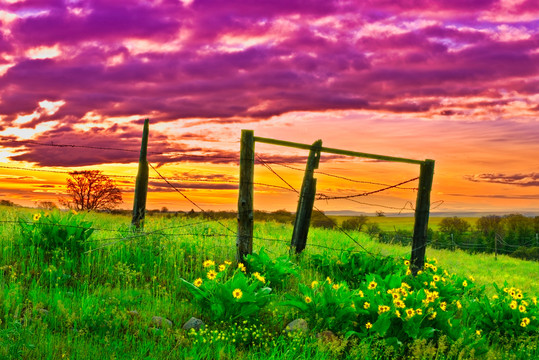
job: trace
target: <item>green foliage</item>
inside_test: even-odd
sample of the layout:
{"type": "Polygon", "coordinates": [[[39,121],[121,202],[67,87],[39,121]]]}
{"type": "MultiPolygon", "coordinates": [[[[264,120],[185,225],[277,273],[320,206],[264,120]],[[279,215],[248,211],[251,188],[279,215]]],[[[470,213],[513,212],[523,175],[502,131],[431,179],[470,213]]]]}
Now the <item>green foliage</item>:
{"type": "Polygon", "coordinates": [[[0,358],[8,360],[11,359],[21,359],[26,350],[35,348],[35,346],[31,340],[31,333],[18,321],[13,321],[4,329],[0,329],[0,358]]]}
{"type": "Polygon", "coordinates": [[[343,281],[353,287],[356,287],[363,282],[371,274],[376,273],[384,277],[390,274],[397,274],[403,271],[402,267],[395,259],[388,257],[373,256],[363,252],[354,252],[350,251],[343,251],[338,257],[334,256],[327,252],[320,254],[315,254],[311,256],[311,264],[324,276],[333,278],[339,282],[343,281]]]}
{"type": "Polygon", "coordinates": [[[539,247],[524,247],[522,246],[517,248],[514,252],[510,254],[511,257],[520,258],[520,259],[529,260],[539,261],[539,247]]]}
{"type": "Polygon", "coordinates": [[[249,270],[252,272],[257,272],[263,274],[268,282],[274,287],[283,288],[286,281],[292,276],[298,276],[297,266],[292,262],[288,256],[282,256],[274,259],[270,258],[263,247],[262,247],[258,253],[254,252],[251,254],[246,256],[245,260],[248,265],[249,270]]]}
{"type": "Polygon", "coordinates": [[[200,277],[191,282],[181,279],[182,282],[193,297],[200,313],[212,321],[233,321],[237,319],[248,319],[257,316],[260,312],[269,302],[271,298],[271,288],[265,286],[266,281],[264,277],[258,273],[254,273],[250,276],[244,274],[245,268],[242,263],[239,268],[233,271],[229,268],[230,263],[221,264],[216,271],[214,262],[211,260],[205,260],[204,265],[207,272],[204,280],[200,277]]]}
{"type": "Polygon", "coordinates": [[[21,237],[21,246],[31,246],[40,249],[46,253],[50,253],[54,250],[58,249],[63,250],[76,256],[80,255],[85,250],[85,241],[93,234],[92,223],[84,220],[84,214],[78,214],[73,211],[65,213],[58,211],[53,211],[47,213],[41,212],[34,214],[31,220],[24,217],[20,217],[18,223],[20,227],[21,237]]]}
{"type": "Polygon", "coordinates": [[[328,278],[322,282],[314,281],[308,286],[304,284],[299,284],[299,293],[295,294],[286,294],[287,301],[283,302],[282,305],[292,306],[300,311],[300,316],[310,320],[311,326],[318,330],[323,330],[328,329],[334,331],[343,331],[350,328],[354,319],[355,311],[352,299],[353,295],[344,282],[340,283],[334,283],[328,278]]]}
{"type": "Polygon", "coordinates": [[[456,216],[450,217],[443,218],[439,224],[439,228],[441,232],[448,234],[460,234],[464,233],[470,229],[471,225],[467,221],[456,216]]]}
{"type": "Polygon", "coordinates": [[[341,225],[341,229],[349,231],[350,230],[361,231],[364,225],[365,226],[366,225],[368,221],[368,217],[364,215],[360,215],[362,216],[357,216],[350,219],[345,219],[341,225]]]}
{"type": "MultiPolygon", "coordinates": [[[[249,263],[250,275],[224,262],[235,255],[233,240],[223,241],[221,225],[182,215],[172,217],[156,216],[146,222],[146,233],[133,233],[130,229],[130,217],[87,212],[84,218],[98,228],[121,231],[109,233],[102,231],[92,234],[92,244],[117,236],[120,241],[80,256],[54,247],[45,262],[39,255],[45,250],[33,245],[21,247],[21,225],[10,221],[32,216],[32,210],[4,208],[3,219],[8,220],[0,229],[0,358],[15,359],[89,359],[93,358],[154,359],[299,359],[455,359],[474,358],[497,359],[539,359],[538,340],[537,283],[532,275],[537,273],[537,263],[520,261],[506,256],[478,255],[427,248],[427,254],[438,257],[440,265],[432,258],[416,277],[410,276],[406,260],[399,258],[411,248],[371,240],[365,233],[356,234],[366,249],[397,258],[348,251],[323,253],[317,245],[339,248],[355,245],[339,232],[314,229],[305,254],[296,266],[290,265],[295,272],[283,282],[271,280],[272,265],[280,262],[277,254],[288,254],[288,245],[280,242],[264,243],[267,247],[252,257],[267,267],[256,268],[249,263]],[[300,317],[307,319],[311,331],[303,335],[284,332],[286,323],[300,317]],[[207,330],[187,333],[180,326],[192,316],[203,318],[207,330]],[[155,316],[165,317],[173,322],[173,327],[156,328],[151,319],[155,316]],[[501,284],[505,278],[511,284],[497,290],[490,285],[494,281],[501,284]],[[326,338],[316,336],[329,328],[337,335],[326,338]],[[260,298],[244,303],[250,293],[259,293],[260,298]],[[234,290],[241,288],[241,298],[234,297],[234,290]],[[213,280],[208,278],[210,269],[216,273],[213,280]],[[203,259],[214,259],[213,265],[203,259]],[[190,286],[179,278],[188,279],[190,286]],[[266,294],[263,289],[273,288],[266,294]]],[[[270,222],[255,224],[255,237],[287,239],[292,231],[290,226],[270,222]]],[[[223,219],[222,223],[232,228],[236,221],[223,219]]]]}
{"type": "Polygon", "coordinates": [[[319,228],[330,229],[334,228],[335,224],[335,222],[330,218],[326,216],[323,212],[317,211],[313,211],[311,218],[310,225],[313,227],[319,228]]]}

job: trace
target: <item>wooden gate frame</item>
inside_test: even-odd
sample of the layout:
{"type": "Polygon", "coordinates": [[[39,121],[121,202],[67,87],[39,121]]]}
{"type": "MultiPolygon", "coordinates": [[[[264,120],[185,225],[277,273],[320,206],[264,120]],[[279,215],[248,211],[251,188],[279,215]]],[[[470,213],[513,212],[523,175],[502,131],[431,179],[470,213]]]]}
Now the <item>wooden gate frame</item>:
{"type": "Polygon", "coordinates": [[[298,254],[305,248],[308,229],[313,206],[316,183],[314,176],[314,171],[318,166],[321,152],[358,157],[420,165],[419,187],[416,202],[414,228],[411,255],[411,268],[414,275],[424,267],[429,214],[430,210],[430,195],[432,187],[435,161],[430,159],[418,160],[322,147],[322,141],[318,140],[311,145],[254,136],[254,130],[242,130],[240,153],[240,178],[238,202],[238,228],[236,245],[237,249],[237,261],[243,261],[245,256],[252,253],[254,216],[253,209],[254,179],[254,154],[255,142],[310,150],[299,200],[291,246],[298,254]]]}

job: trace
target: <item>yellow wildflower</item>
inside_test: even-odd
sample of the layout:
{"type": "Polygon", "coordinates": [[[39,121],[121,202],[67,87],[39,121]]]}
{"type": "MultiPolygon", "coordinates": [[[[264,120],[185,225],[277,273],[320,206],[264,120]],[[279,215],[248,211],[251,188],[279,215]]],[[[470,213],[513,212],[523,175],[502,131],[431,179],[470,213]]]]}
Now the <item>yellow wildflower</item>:
{"type": "Polygon", "coordinates": [[[246,268],[244,264],[242,263],[238,263],[238,267],[242,272],[246,272],[246,268]]]}
{"type": "Polygon", "coordinates": [[[215,271],[216,270],[210,270],[209,272],[208,270],[207,277],[210,280],[216,279],[215,278],[217,274],[215,271]]]}
{"type": "Polygon", "coordinates": [[[509,305],[511,309],[515,310],[517,307],[518,306],[516,301],[514,300],[512,301],[511,301],[510,305],[509,305]]]}
{"type": "Polygon", "coordinates": [[[41,214],[34,214],[33,219],[34,221],[38,221],[41,217],[41,214]]]}
{"type": "Polygon", "coordinates": [[[366,309],[369,309],[370,307],[370,303],[369,302],[365,302],[363,306],[365,310],[366,309]]]}
{"type": "Polygon", "coordinates": [[[440,309],[444,311],[446,311],[446,306],[447,306],[446,302],[441,302],[440,305],[440,309]]]}
{"type": "Polygon", "coordinates": [[[482,330],[476,330],[476,334],[477,336],[481,336],[482,330]]]}
{"type": "Polygon", "coordinates": [[[366,329],[368,329],[372,328],[372,324],[369,322],[368,321],[365,325],[366,329]]]}
{"type": "Polygon", "coordinates": [[[407,267],[408,266],[410,265],[410,261],[409,260],[405,260],[404,263],[407,267]]]}
{"type": "Polygon", "coordinates": [[[203,262],[203,266],[204,268],[215,265],[215,262],[212,260],[207,260],[203,262]]]}
{"type": "Polygon", "coordinates": [[[304,300],[305,300],[306,303],[311,303],[312,301],[312,299],[308,296],[306,296],[304,300]]]}
{"type": "Polygon", "coordinates": [[[395,313],[396,316],[400,318],[401,316],[401,314],[399,310],[396,310],[395,313]]]}
{"type": "Polygon", "coordinates": [[[414,316],[415,314],[415,313],[414,309],[406,309],[406,311],[405,311],[407,315],[408,318],[410,318],[414,316]]]}
{"type": "Polygon", "coordinates": [[[331,287],[335,290],[337,290],[341,287],[340,286],[339,284],[335,284],[331,287]]]}
{"type": "Polygon", "coordinates": [[[193,283],[196,287],[200,287],[201,286],[203,281],[202,280],[201,278],[197,278],[193,283]]]}
{"type": "Polygon", "coordinates": [[[520,312],[525,313],[526,311],[526,306],[522,305],[521,305],[518,307],[520,312]]]}
{"type": "Polygon", "coordinates": [[[224,264],[220,264],[218,268],[220,272],[225,270],[226,269],[226,265],[224,264]]]}
{"type": "Polygon", "coordinates": [[[377,286],[377,284],[374,280],[370,282],[368,286],[368,290],[369,289],[371,290],[376,288],[377,286]]]}
{"type": "Polygon", "coordinates": [[[312,281],[311,285],[311,289],[312,288],[314,289],[317,285],[318,287],[319,282],[318,284],[318,281],[312,281]]]}
{"type": "Polygon", "coordinates": [[[358,294],[360,297],[364,297],[364,293],[360,290],[358,290],[358,294]]]}
{"type": "Polygon", "coordinates": [[[435,319],[437,314],[437,312],[433,312],[429,318],[431,320],[435,319]]]}
{"type": "Polygon", "coordinates": [[[440,277],[438,275],[434,275],[433,277],[433,281],[437,282],[440,281],[440,277]]]}
{"type": "Polygon", "coordinates": [[[458,302],[457,300],[456,305],[459,310],[460,308],[461,310],[462,306],[459,300],[458,302]]]}
{"type": "Polygon", "coordinates": [[[467,287],[468,285],[467,281],[465,279],[462,284],[463,287],[467,287]]]}
{"type": "Polygon", "coordinates": [[[390,310],[390,307],[385,305],[379,305],[378,308],[378,313],[380,314],[386,312],[390,310]]]}
{"type": "Polygon", "coordinates": [[[233,297],[237,299],[241,299],[241,298],[243,295],[242,291],[239,289],[235,289],[232,293],[233,297]]]}
{"type": "Polygon", "coordinates": [[[422,309],[420,308],[418,309],[415,310],[415,311],[417,315],[422,315],[422,309]]]}

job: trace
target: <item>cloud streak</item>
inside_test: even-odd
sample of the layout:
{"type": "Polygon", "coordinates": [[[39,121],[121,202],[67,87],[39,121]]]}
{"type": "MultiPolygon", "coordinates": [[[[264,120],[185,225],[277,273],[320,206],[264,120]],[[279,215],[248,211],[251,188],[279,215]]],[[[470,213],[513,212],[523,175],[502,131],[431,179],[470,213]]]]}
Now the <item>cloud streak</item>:
{"type": "Polygon", "coordinates": [[[466,175],[464,178],[469,181],[476,182],[494,183],[496,184],[513,185],[523,187],[539,187],[539,173],[517,174],[490,173],[489,173],[484,174],[466,175]]]}

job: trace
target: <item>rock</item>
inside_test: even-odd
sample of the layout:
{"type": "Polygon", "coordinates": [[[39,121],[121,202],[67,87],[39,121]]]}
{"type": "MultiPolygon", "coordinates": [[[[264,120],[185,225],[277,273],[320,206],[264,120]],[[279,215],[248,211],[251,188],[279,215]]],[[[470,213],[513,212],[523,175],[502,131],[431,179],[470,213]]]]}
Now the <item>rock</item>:
{"type": "Polygon", "coordinates": [[[168,327],[172,327],[173,325],[172,321],[169,320],[160,316],[153,316],[151,320],[151,324],[155,327],[157,328],[168,327]]]}
{"type": "Polygon", "coordinates": [[[128,315],[132,318],[138,318],[140,317],[140,313],[139,315],[138,311],[134,310],[130,310],[129,312],[128,310],[128,315]]]}
{"type": "Polygon", "coordinates": [[[195,331],[199,331],[200,329],[205,327],[205,323],[201,320],[194,317],[191,317],[181,328],[187,331],[194,329],[195,331]]]}
{"type": "Polygon", "coordinates": [[[300,332],[307,333],[309,330],[308,324],[307,324],[306,320],[300,318],[293,321],[288,324],[285,329],[288,332],[300,332]]]}
{"type": "Polygon", "coordinates": [[[316,336],[316,338],[321,340],[322,342],[327,343],[333,342],[338,340],[338,338],[332,331],[328,330],[320,332],[316,336]]]}

